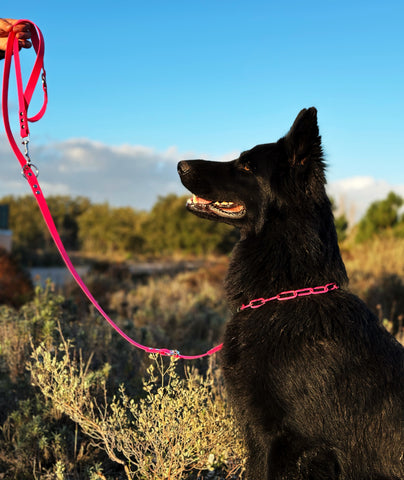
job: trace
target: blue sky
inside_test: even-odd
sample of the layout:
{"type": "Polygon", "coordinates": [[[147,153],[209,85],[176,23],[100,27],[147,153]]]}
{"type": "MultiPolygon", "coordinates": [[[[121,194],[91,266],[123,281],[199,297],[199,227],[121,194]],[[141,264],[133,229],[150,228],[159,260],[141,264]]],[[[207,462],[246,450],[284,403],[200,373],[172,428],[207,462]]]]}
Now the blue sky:
{"type": "MultiPolygon", "coordinates": [[[[328,164],[328,180],[338,196],[349,184],[361,197],[394,188],[404,195],[404,28],[404,2],[387,0],[258,1],[218,0],[127,1],[103,2],[73,0],[63,4],[53,1],[19,3],[8,0],[3,2],[2,17],[31,19],[42,29],[46,43],[45,64],[48,76],[50,102],[46,117],[31,128],[31,144],[38,156],[42,177],[52,194],[57,187],[63,193],[88,195],[111,203],[147,207],[159,193],[181,190],[175,171],[176,160],[188,157],[227,159],[256,144],[274,141],[285,134],[301,108],[316,105],[328,164]],[[357,186],[367,184],[367,194],[357,186]],[[102,160],[97,171],[97,154],[102,160]],[[69,171],[69,178],[59,173],[69,171]]],[[[0,196],[16,188],[11,169],[4,168],[0,196]]],[[[28,66],[34,56],[24,51],[23,62],[28,66]]],[[[8,157],[5,148],[0,146],[2,157],[8,157]]]]}

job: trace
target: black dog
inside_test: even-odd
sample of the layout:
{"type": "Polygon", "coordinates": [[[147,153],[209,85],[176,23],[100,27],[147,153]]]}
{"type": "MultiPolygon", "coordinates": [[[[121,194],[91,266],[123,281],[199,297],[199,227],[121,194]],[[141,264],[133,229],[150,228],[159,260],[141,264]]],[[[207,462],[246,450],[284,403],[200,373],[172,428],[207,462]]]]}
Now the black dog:
{"type": "MultiPolygon", "coordinates": [[[[404,349],[379,323],[363,302],[346,290],[347,275],[340,255],[330,202],[325,191],[324,164],[315,108],[301,110],[288,134],[275,143],[259,145],[241,154],[238,159],[228,162],[213,162],[197,160],[179,162],[178,168],[182,182],[194,195],[186,205],[190,211],[204,218],[228,223],[240,229],[241,237],[234,249],[225,285],[233,316],[226,329],[222,359],[226,385],[236,413],[242,425],[248,451],[247,480],[323,479],[380,480],[404,479],[404,349]],[[239,308],[258,298],[270,298],[282,292],[302,290],[297,297],[283,301],[274,299],[257,308],[239,308]]],[[[250,305],[257,306],[263,302],[255,301],[250,305]]],[[[287,293],[281,297],[295,296],[287,293]]]]}

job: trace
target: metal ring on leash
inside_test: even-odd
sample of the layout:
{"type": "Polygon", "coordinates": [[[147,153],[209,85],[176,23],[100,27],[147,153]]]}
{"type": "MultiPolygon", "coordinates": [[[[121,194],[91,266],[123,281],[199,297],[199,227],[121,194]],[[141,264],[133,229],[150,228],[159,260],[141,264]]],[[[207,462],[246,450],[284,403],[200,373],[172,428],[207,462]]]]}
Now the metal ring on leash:
{"type": "Polygon", "coordinates": [[[22,176],[26,179],[27,179],[27,175],[31,177],[31,173],[26,174],[25,172],[28,170],[33,170],[35,177],[38,177],[39,175],[39,170],[35,165],[31,163],[27,163],[22,169],[21,172],[22,176]]]}

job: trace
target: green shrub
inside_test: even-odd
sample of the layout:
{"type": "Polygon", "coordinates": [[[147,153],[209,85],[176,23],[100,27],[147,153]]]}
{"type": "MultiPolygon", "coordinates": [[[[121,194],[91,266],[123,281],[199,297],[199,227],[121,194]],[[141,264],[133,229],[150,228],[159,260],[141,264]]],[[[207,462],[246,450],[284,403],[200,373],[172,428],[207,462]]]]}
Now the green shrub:
{"type": "Polygon", "coordinates": [[[396,226],[400,222],[399,213],[399,209],[403,203],[403,199],[393,192],[390,192],[386,199],[374,202],[370,205],[365,215],[359,223],[356,239],[359,243],[370,239],[373,235],[381,233],[396,226]]]}
{"type": "Polygon", "coordinates": [[[213,469],[221,469],[233,473],[242,473],[244,466],[244,452],[218,377],[211,365],[206,376],[201,376],[196,369],[186,367],[184,379],[176,371],[178,360],[172,357],[168,360],[156,355],[152,356],[153,362],[148,369],[147,376],[143,381],[143,397],[136,401],[127,395],[122,384],[118,394],[108,401],[105,389],[105,371],[90,371],[88,363],[84,363],[81,356],[77,356],[70,342],[63,341],[57,353],[51,353],[42,345],[33,351],[30,369],[33,382],[51,402],[53,406],[79,424],[84,433],[90,437],[95,445],[105,451],[110,459],[124,469],[127,479],[169,480],[189,478],[189,472],[213,469]],[[96,400],[100,387],[104,390],[103,401],[96,400]]]}
{"type": "Polygon", "coordinates": [[[0,428],[0,473],[8,472],[4,479],[23,480],[34,478],[61,478],[63,469],[79,474],[86,469],[86,462],[91,462],[92,458],[84,453],[88,448],[88,441],[81,438],[72,421],[62,417],[37,389],[33,388],[27,366],[30,360],[32,350],[31,342],[40,343],[49,351],[53,351],[59,321],[68,324],[69,315],[66,310],[65,299],[53,292],[49,283],[46,289],[37,288],[33,300],[17,310],[4,305],[0,307],[0,418],[2,426],[0,428]]]}
{"type": "MultiPolygon", "coordinates": [[[[232,472],[240,474],[243,468],[242,447],[226,400],[218,371],[205,361],[195,362],[204,372],[203,376],[194,368],[181,369],[182,362],[158,357],[154,358],[151,366],[148,357],[124,342],[94,311],[78,313],[77,307],[53,291],[49,283],[45,289],[37,288],[33,299],[18,310],[5,306],[0,306],[0,421],[0,472],[9,472],[5,479],[82,479],[103,480],[125,476],[134,479],[170,478],[195,480],[198,471],[203,471],[201,478],[205,478],[211,469],[217,479],[223,479],[232,472]],[[61,328],[72,341],[63,340],[61,328]],[[86,360],[80,352],[86,352],[86,360]]],[[[137,310],[134,319],[143,322],[137,326],[129,319],[117,318],[118,323],[136,339],[143,330],[151,345],[163,346],[157,340],[163,340],[188,352],[209,348],[218,341],[223,323],[224,299],[218,285],[225,266],[218,265],[213,268],[180,274],[171,279],[162,276],[127,294],[127,309],[137,310]]]]}

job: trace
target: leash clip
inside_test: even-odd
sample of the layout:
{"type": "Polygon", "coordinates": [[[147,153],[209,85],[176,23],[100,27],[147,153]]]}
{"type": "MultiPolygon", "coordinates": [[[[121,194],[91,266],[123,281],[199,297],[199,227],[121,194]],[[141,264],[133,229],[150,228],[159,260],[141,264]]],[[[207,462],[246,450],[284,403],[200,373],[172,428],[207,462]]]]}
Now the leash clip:
{"type": "Polygon", "coordinates": [[[29,153],[29,144],[30,138],[29,140],[29,135],[23,139],[22,143],[24,146],[24,154],[27,159],[27,164],[30,165],[31,163],[31,161],[29,153]]]}
{"type": "Polygon", "coordinates": [[[44,68],[43,71],[41,75],[41,79],[44,91],[48,90],[47,89],[46,74],[44,68]]]}
{"type": "MultiPolygon", "coordinates": [[[[31,161],[31,160],[29,152],[29,140],[30,142],[29,135],[22,140],[22,144],[24,145],[24,154],[27,160],[21,171],[22,176],[26,179],[27,179],[26,171],[32,169],[34,174],[37,178],[39,174],[39,170],[31,161]]],[[[28,176],[29,176],[33,175],[29,171],[28,176]]]]}

